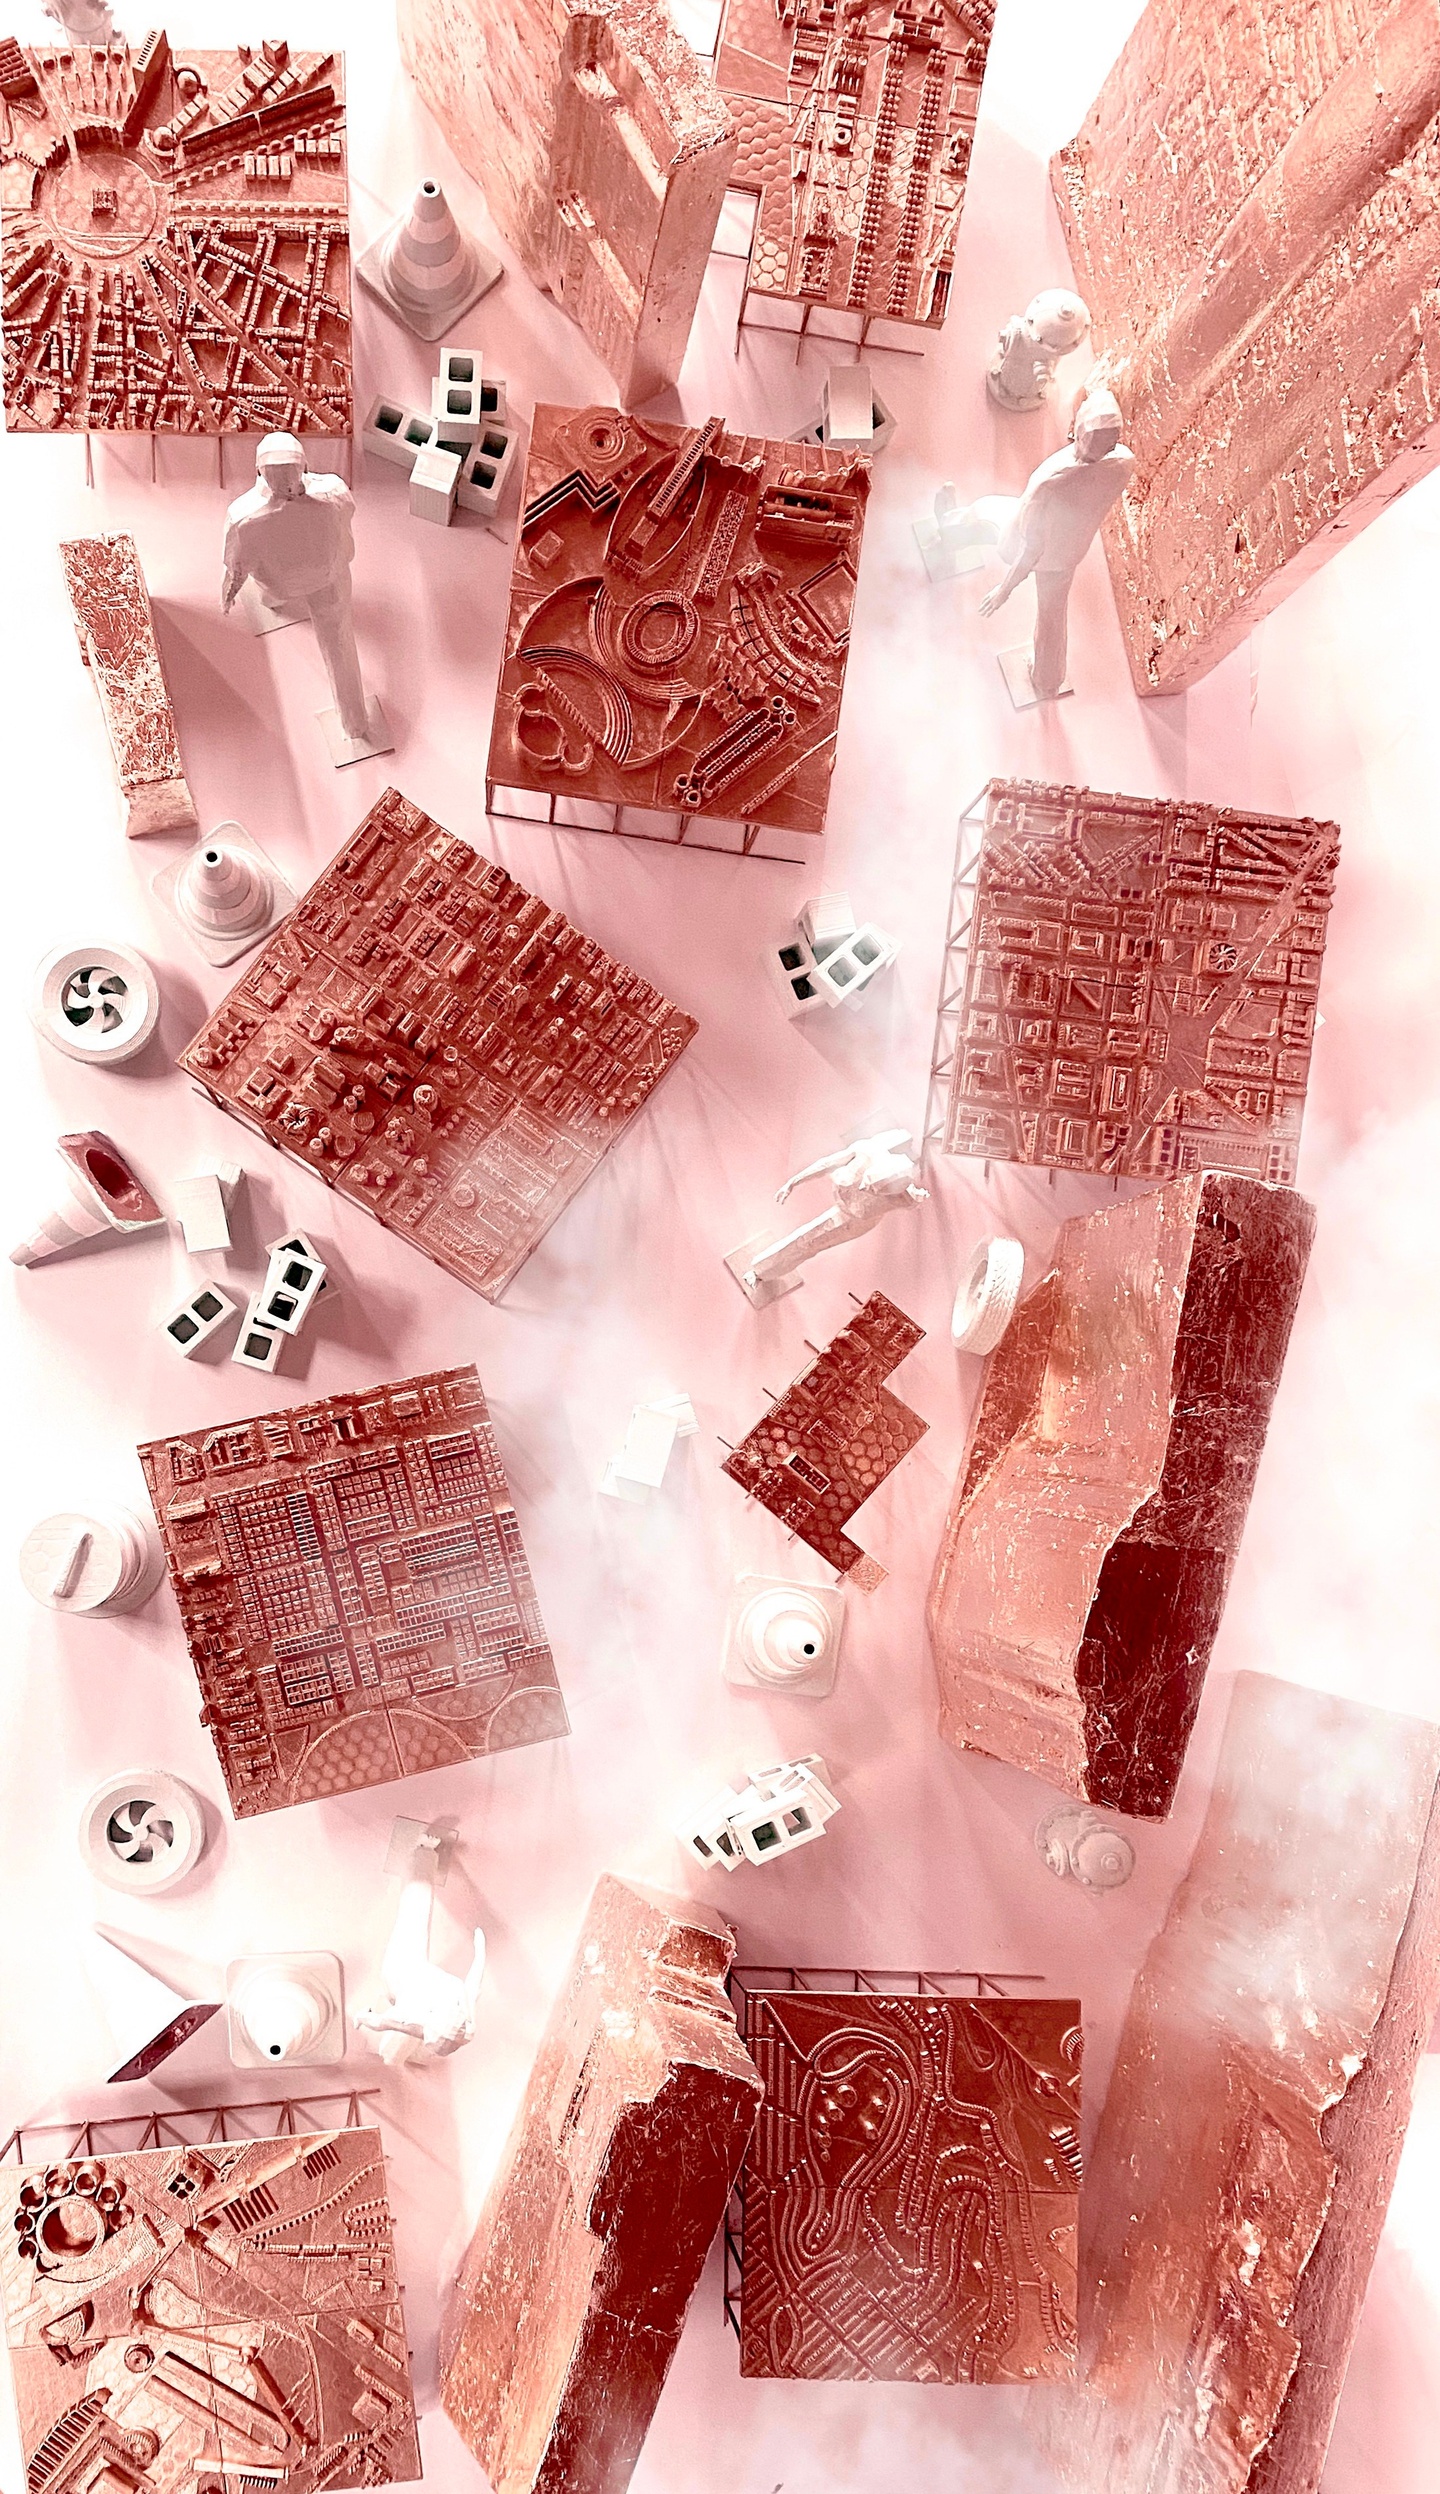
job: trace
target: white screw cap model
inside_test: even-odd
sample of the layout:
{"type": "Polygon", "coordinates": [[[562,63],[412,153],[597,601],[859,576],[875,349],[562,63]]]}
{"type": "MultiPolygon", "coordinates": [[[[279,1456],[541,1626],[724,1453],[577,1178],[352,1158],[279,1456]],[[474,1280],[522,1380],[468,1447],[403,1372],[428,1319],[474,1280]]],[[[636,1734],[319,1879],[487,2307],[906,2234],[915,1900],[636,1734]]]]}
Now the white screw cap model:
{"type": "Polygon", "coordinates": [[[995,1349],[1008,1329],[1018,1303],[1024,1272],[1024,1251],[1020,1241],[996,1236],[977,1248],[958,1287],[952,1314],[952,1341],[955,1347],[982,1356],[995,1349]]]}

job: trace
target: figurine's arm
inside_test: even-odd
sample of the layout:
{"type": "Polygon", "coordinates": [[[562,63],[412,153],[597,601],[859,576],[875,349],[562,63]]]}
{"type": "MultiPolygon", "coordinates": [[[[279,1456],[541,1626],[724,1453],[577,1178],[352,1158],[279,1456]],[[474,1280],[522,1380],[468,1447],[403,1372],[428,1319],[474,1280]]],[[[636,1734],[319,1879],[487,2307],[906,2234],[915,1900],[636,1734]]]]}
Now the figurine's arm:
{"type": "Polygon", "coordinates": [[[791,1192],[801,1184],[817,1176],[829,1173],[851,1159],[854,1147],[850,1145],[819,1160],[787,1179],[777,1192],[776,1202],[783,1205],[791,1192]]]}
{"type": "Polygon", "coordinates": [[[243,533],[237,525],[233,524],[227,528],[224,547],[224,573],[221,598],[222,612],[228,613],[242,585],[249,575],[249,566],[245,559],[243,533]]]}
{"type": "Polygon", "coordinates": [[[999,583],[982,599],[978,611],[984,617],[997,611],[1006,603],[1013,592],[1035,569],[1036,553],[1022,541],[1021,550],[999,583]]]}

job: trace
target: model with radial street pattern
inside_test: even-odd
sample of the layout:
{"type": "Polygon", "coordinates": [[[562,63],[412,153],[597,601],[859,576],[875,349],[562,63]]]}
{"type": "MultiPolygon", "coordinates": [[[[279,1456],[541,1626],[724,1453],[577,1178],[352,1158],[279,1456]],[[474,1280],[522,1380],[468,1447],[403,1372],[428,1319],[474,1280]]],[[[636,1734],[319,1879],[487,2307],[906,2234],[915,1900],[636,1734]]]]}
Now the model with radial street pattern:
{"type": "Polygon", "coordinates": [[[518,1524],[475,1369],[463,1366],[157,1441],[139,1451],[212,1732],[236,1817],[249,1816],[564,1735],[569,1730],[518,1524]]]}
{"type": "Polygon", "coordinates": [[[0,63],[0,223],[3,227],[4,407],[10,431],[348,433],[351,427],[350,285],[343,73],[339,55],[292,51],[285,41],[174,54],[164,32],[150,32],[141,45],[8,47],[0,63]]]}

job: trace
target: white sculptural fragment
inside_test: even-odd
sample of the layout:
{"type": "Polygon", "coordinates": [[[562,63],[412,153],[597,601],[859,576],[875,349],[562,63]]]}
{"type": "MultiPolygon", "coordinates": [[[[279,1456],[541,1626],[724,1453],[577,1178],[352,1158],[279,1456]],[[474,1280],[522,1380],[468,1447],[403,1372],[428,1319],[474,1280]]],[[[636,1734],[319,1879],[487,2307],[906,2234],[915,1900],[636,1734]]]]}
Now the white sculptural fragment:
{"type": "Polygon", "coordinates": [[[1108,512],[1135,473],[1135,456],[1121,441],[1123,422],[1117,401],[1107,389],[1089,392],[1076,413],[1070,443],[1040,464],[998,532],[999,553],[1008,566],[1003,580],[981,601],[981,615],[996,613],[1025,578],[1035,575],[1037,605],[1034,644],[1028,672],[1035,699],[1054,700],[1065,690],[1068,601],[1074,574],[1108,512]]]}
{"type": "Polygon", "coordinates": [[[431,1963],[430,1947],[434,1900],[449,1831],[433,1826],[415,1828],[395,1923],[380,1966],[385,2003],[358,2011],[354,2023],[378,2039],[375,2048],[389,2066],[423,2056],[438,2058],[450,2054],[473,2038],[475,2006],[485,1969],[485,1935],[474,1928],[472,1962],[465,1977],[453,1975],[431,1963]]]}
{"type": "Polygon", "coordinates": [[[767,1244],[748,1243],[725,1260],[753,1304],[760,1305],[800,1284],[791,1278],[799,1266],[818,1253],[864,1235],[900,1206],[928,1201],[928,1191],[916,1184],[917,1164],[909,1148],[914,1138],[905,1130],[889,1130],[826,1155],[785,1181],[775,1199],[782,1206],[797,1187],[825,1174],[831,1177],[832,1202],[824,1211],[767,1244]]]}
{"type": "Polygon", "coordinates": [[[117,32],[108,0],[44,0],[45,14],[59,27],[72,43],[89,46],[105,46],[116,38],[117,32]]]}
{"type": "Polygon", "coordinates": [[[367,701],[357,655],[351,604],[354,500],[342,479],[331,473],[310,473],[300,441],[287,433],[265,435],[257,447],[257,484],[230,506],[227,516],[221,608],[228,613],[247,582],[253,583],[262,609],[261,630],[309,618],[315,631],[332,689],[335,709],[320,715],[337,766],[392,748],[379,702],[367,701]]]}
{"type": "Polygon", "coordinates": [[[1090,311],[1079,296],[1067,289],[1046,289],[1036,295],[1023,313],[1013,316],[1002,328],[985,377],[991,399],[1009,411],[1023,412],[1039,409],[1053,392],[1055,368],[1061,358],[1081,343],[1090,330],[1090,311]]]}

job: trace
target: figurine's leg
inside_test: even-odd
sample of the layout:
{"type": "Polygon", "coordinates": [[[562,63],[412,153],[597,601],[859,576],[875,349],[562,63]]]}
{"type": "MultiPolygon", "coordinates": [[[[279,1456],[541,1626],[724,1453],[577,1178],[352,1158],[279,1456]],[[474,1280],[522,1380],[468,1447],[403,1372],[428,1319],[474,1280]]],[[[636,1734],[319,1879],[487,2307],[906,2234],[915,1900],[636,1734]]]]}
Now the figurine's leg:
{"type": "Polygon", "coordinates": [[[341,726],[348,737],[364,739],[368,732],[368,709],[355,644],[350,597],[342,591],[337,590],[313,596],[309,601],[312,620],[329,678],[341,726]]]}
{"type": "Polygon", "coordinates": [[[748,1287],[769,1282],[786,1275],[823,1248],[841,1225],[835,1210],[831,1208],[764,1249],[756,1258],[745,1279],[748,1287]]]}
{"type": "Polygon", "coordinates": [[[1067,614],[1071,573],[1053,570],[1039,570],[1035,573],[1037,600],[1036,623],[1031,672],[1034,690],[1041,699],[1057,699],[1064,684],[1068,645],[1067,614]]]}
{"type": "Polygon", "coordinates": [[[398,1999],[408,1980],[419,1966],[428,1965],[434,1890],[433,1879],[420,1875],[407,1882],[401,1896],[392,1933],[382,1959],[381,1980],[392,2000],[398,1999]]]}

